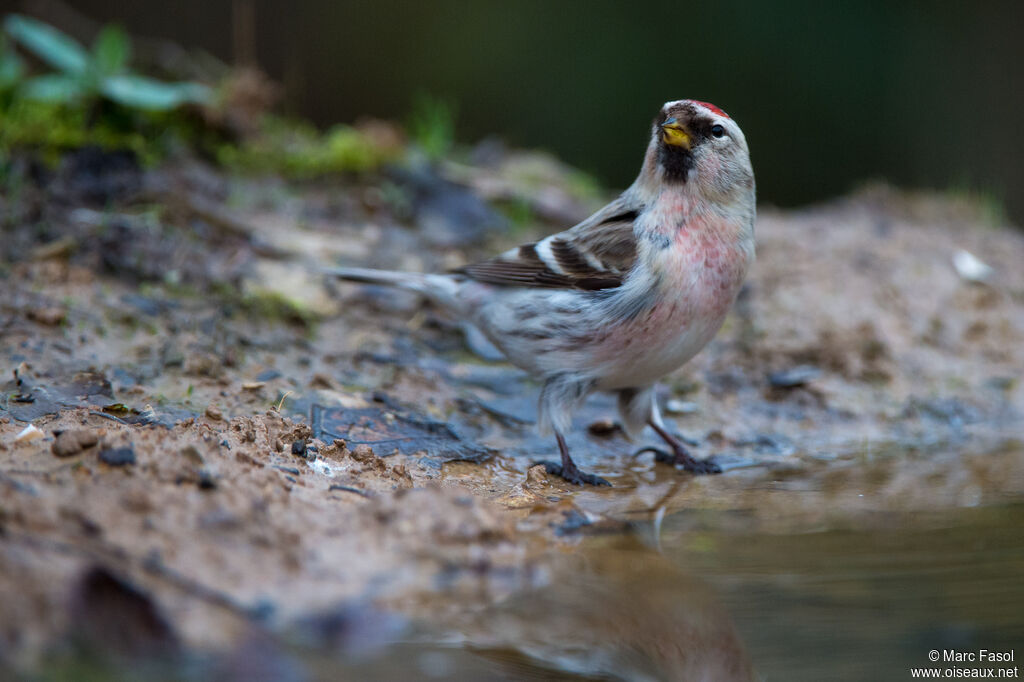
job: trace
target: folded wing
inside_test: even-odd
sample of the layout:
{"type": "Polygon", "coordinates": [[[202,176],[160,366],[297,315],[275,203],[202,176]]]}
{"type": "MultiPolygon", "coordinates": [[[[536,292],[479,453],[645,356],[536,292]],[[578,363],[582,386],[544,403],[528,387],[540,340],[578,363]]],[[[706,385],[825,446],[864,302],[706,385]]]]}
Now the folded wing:
{"type": "Polygon", "coordinates": [[[466,266],[454,271],[477,281],[503,286],[562,288],[586,290],[598,290],[618,287],[635,264],[637,250],[633,227],[642,207],[628,204],[621,196],[584,221],[565,231],[548,237],[538,242],[526,244],[488,260],[466,266]]]}

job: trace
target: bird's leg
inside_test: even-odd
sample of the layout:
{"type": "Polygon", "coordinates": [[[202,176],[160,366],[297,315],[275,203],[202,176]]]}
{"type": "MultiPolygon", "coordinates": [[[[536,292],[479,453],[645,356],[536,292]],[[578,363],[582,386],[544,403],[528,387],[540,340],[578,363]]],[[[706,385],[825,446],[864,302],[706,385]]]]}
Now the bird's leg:
{"type": "Polygon", "coordinates": [[[662,420],[655,396],[654,385],[644,387],[624,389],[619,391],[619,410],[627,433],[638,434],[645,424],[651,426],[671,448],[672,453],[653,447],[646,447],[635,453],[633,457],[649,451],[654,453],[656,461],[665,462],[680,466],[684,469],[696,473],[721,473],[720,467],[711,460],[698,460],[691,456],[682,442],[667,431],[662,420]]]}
{"type": "Polygon", "coordinates": [[[562,432],[570,427],[570,412],[581,403],[593,388],[592,382],[581,380],[568,373],[562,373],[548,378],[542,389],[539,404],[539,424],[542,433],[549,429],[555,433],[561,456],[561,464],[547,461],[542,463],[549,474],[560,476],[568,482],[578,485],[611,485],[607,480],[597,476],[581,472],[570,456],[569,451],[562,432]]]}
{"type": "Polygon", "coordinates": [[[578,485],[612,486],[607,480],[593,474],[582,472],[571,458],[565,439],[559,431],[555,432],[561,456],[561,464],[549,461],[540,462],[549,474],[558,476],[571,483],[578,485]]]}
{"type": "Polygon", "coordinates": [[[652,418],[648,423],[666,443],[673,450],[672,454],[652,448],[655,453],[655,457],[657,461],[667,462],[697,474],[706,474],[721,473],[721,467],[710,458],[700,460],[693,457],[688,451],[680,440],[672,435],[660,424],[652,418]]]}

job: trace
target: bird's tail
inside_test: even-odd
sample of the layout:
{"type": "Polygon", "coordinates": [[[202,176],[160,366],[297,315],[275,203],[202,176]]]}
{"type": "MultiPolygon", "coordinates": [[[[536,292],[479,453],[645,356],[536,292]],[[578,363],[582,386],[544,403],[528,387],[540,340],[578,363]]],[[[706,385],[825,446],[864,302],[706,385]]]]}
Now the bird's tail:
{"type": "Polygon", "coordinates": [[[350,281],[370,284],[394,286],[424,294],[436,302],[457,311],[461,309],[457,297],[458,283],[451,275],[414,273],[354,267],[332,267],[323,269],[325,273],[350,281]]]}

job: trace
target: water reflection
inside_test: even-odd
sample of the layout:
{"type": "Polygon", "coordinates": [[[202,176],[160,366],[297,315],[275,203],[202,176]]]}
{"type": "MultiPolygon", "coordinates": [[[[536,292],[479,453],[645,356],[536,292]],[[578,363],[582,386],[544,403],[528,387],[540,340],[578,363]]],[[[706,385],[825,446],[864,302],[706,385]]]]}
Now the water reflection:
{"type": "Polygon", "coordinates": [[[475,612],[470,607],[449,623],[451,649],[425,649],[443,657],[450,679],[827,680],[903,679],[911,667],[926,665],[930,650],[1012,650],[1024,636],[1024,537],[1019,530],[1024,519],[1024,503],[1005,506],[931,513],[878,513],[850,519],[840,527],[791,526],[771,532],[743,530],[743,512],[678,512],[662,520],[637,523],[626,533],[585,538],[577,551],[556,557],[547,587],[516,595],[500,605],[475,612]]]}
{"type": "Polygon", "coordinates": [[[550,669],[582,675],[627,680],[755,680],[748,656],[730,618],[708,585],[630,535],[598,539],[583,552],[562,557],[547,588],[519,595],[470,619],[465,625],[466,645],[498,660],[505,659],[501,652],[515,651],[550,669]]]}
{"type": "Polygon", "coordinates": [[[839,528],[797,528],[778,533],[736,531],[736,515],[722,523],[707,516],[695,524],[693,515],[681,514],[666,519],[661,528],[661,542],[671,560],[713,585],[748,646],[755,666],[765,679],[806,680],[909,679],[909,667],[928,665],[926,656],[931,649],[1010,650],[1024,640],[1024,536],[1024,504],[926,514],[879,513],[852,521],[839,528]]]}
{"type": "Polygon", "coordinates": [[[303,637],[299,631],[245,639],[234,654],[212,662],[173,669],[178,679],[251,679],[254,661],[260,670],[288,671],[276,679],[301,680],[365,679],[552,680],[851,680],[908,679],[910,667],[929,665],[925,657],[934,649],[1010,651],[1024,639],[1024,533],[1024,502],[1009,505],[935,512],[883,512],[848,515],[843,523],[821,524],[789,520],[771,527],[742,510],[688,510],[575,537],[575,545],[546,555],[538,564],[540,587],[514,592],[498,604],[427,598],[417,617],[407,620],[367,608],[346,612],[328,639],[303,637]]]}

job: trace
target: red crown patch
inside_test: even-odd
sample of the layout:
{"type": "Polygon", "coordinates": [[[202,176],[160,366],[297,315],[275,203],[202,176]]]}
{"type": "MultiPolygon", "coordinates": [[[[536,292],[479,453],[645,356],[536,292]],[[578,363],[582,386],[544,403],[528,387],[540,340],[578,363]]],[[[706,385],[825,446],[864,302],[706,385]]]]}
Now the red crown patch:
{"type": "Polygon", "coordinates": [[[723,116],[727,118],[731,118],[727,113],[717,106],[713,104],[706,102],[696,100],[692,100],[696,103],[710,110],[716,114],[723,116]]]}

